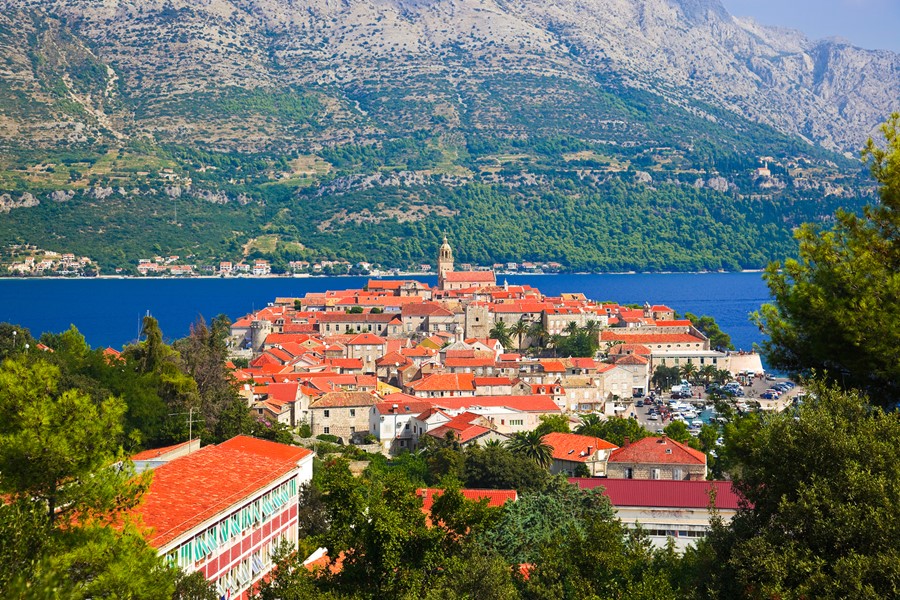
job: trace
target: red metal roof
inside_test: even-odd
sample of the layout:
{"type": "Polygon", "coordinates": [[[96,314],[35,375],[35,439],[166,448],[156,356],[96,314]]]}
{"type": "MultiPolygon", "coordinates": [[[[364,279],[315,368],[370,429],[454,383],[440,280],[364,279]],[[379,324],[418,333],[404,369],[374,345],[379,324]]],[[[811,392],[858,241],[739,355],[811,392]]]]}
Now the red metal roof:
{"type": "Polygon", "coordinates": [[[730,481],[648,480],[631,479],[569,478],[570,482],[583,489],[604,488],[604,493],[615,507],[627,507],[693,508],[702,509],[709,507],[711,490],[715,491],[716,509],[738,509],[742,498],[734,489],[730,481]]]}
{"type": "Polygon", "coordinates": [[[196,452],[174,460],[154,470],[151,484],[136,512],[141,515],[144,524],[151,528],[148,540],[155,547],[161,547],[221,512],[249,497],[296,467],[299,461],[311,454],[310,450],[244,436],[238,436],[216,446],[207,446],[196,452]]]}

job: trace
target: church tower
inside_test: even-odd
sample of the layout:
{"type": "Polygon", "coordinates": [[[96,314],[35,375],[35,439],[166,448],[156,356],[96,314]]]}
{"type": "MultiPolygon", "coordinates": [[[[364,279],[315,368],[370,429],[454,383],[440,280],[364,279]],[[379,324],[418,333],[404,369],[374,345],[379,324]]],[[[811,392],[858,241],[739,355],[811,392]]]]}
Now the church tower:
{"type": "Polygon", "coordinates": [[[443,239],[443,244],[440,246],[438,260],[438,283],[440,288],[443,289],[444,285],[444,278],[446,273],[453,271],[454,267],[452,248],[451,248],[445,235],[443,239]]]}

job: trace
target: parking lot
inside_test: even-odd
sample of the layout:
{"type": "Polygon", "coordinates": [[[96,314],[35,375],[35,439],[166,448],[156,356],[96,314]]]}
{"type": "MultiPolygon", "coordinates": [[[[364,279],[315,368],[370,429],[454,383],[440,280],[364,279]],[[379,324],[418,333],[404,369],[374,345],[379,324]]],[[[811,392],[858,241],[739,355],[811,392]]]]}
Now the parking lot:
{"type": "MultiPolygon", "coordinates": [[[[796,396],[803,393],[802,387],[797,385],[776,399],[764,399],[760,397],[777,382],[789,381],[785,378],[767,379],[763,377],[755,377],[745,381],[750,385],[741,385],[744,397],[734,397],[729,400],[733,406],[743,403],[751,406],[757,401],[762,411],[780,411],[791,404],[796,396]]],[[[661,433],[664,427],[671,423],[672,416],[667,407],[672,395],[668,393],[664,393],[656,398],[661,401],[661,405],[647,403],[642,399],[634,399],[624,405],[626,410],[621,413],[626,417],[633,417],[646,429],[651,432],[661,433]],[[645,406],[637,406],[639,401],[645,406]]],[[[692,399],[681,399],[680,403],[692,405],[699,418],[699,413],[709,406],[704,386],[692,386],[692,399]]]]}

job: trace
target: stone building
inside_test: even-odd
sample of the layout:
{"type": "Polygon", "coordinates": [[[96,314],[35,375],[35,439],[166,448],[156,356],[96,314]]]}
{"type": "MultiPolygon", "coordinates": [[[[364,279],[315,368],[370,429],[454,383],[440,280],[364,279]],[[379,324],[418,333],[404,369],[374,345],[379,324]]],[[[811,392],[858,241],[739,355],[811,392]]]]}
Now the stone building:
{"type": "Polygon", "coordinates": [[[622,447],[612,452],[608,460],[607,473],[608,478],[628,479],[703,480],[707,475],[707,458],[704,453],[664,436],[660,437],[649,437],[633,442],[626,439],[622,447]]]}
{"type": "Polygon", "coordinates": [[[323,395],[309,405],[309,418],[311,430],[313,436],[324,434],[334,435],[345,441],[349,441],[367,433],[369,429],[371,408],[381,400],[378,396],[368,392],[331,392],[323,395]]]}

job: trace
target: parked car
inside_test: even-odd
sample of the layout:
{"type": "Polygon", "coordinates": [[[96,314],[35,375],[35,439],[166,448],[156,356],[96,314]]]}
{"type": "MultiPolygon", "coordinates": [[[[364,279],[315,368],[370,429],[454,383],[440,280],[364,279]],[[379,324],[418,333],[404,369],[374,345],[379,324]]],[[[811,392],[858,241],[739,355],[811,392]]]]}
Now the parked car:
{"type": "Polygon", "coordinates": [[[770,392],[765,392],[760,395],[761,400],[762,399],[770,400],[774,400],[778,398],[777,394],[770,392]]]}
{"type": "Polygon", "coordinates": [[[644,405],[644,404],[643,400],[637,400],[635,404],[636,407],[643,407],[644,405]]]}

